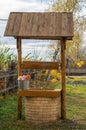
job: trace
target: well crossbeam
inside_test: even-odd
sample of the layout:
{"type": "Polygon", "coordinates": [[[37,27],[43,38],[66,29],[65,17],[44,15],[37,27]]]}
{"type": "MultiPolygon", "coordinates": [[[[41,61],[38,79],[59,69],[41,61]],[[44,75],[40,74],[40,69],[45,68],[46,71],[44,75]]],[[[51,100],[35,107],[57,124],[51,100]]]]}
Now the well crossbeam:
{"type": "Polygon", "coordinates": [[[26,69],[30,68],[28,69],[47,69],[51,70],[54,69],[58,69],[58,63],[56,62],[49,62],[35,61],[23,61],[22,64],[22,68],[26,69]]]}

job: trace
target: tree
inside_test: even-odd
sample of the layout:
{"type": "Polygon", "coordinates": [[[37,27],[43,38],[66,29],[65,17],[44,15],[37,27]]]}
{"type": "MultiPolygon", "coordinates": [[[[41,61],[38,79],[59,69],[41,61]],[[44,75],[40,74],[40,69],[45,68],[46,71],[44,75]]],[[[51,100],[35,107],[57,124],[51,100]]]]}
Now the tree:
{"type": "Polygon", "coordinates": [[[56,0],[51,7],[50,10],[54,11],[63,12],[73,12],[74,26],[74,36],[72,41],[67,41],[66,56],[67,57],[71,57],[72,60],[73,58],[75,65],[79,59],[80,61],[79,56],[79,54],[78,56],[81,47],[83,46],[81,45],[83,40],[83,34],[86,29],[86,14],[85,16],[82,12],[83,8],[86,8],[85,5],[85,0],[56,0]]]}

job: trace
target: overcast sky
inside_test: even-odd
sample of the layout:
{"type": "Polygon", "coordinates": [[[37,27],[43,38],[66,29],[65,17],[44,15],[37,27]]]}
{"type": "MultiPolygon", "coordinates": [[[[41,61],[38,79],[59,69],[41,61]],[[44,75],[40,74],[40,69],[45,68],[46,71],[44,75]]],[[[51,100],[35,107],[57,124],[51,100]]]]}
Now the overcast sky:
{"type": "MultiPolygon", "coordinates": [[[[46,11],[49,7],[49,6],[52,1],[53,0],[0,0],[0,19],[8,19],[9,13],[12,12],[41,12],[46,11]]],[[[36,45],[34,47],[34,41],[32,40],[28,41],[24,41],[22,45],[23,46],[24,54],[25,55],[30,52],[27,52],[30,50],[34,50],[34,48],[38,48],[37,49],[39,52],[41,48],[42,51],[47,51],[47,43],[48,45],[47,41],[42,41],[42,40],[38,42],[39,41],[35,41],[36,45]],[[44,45],[44,47],[42,47],[43,43],[44,45]],[[27,44],[29,41],[29,45],[27,44]],[[46,42],[46,46],[45,44],[46,42]],[[42,45],[40,45],[41,43],[42,45]]],[[[0,43],[6,43],[7,46],[10,46],[11,50],[15,50],[16,52],[16,42],[14,38],[4,37],[3,37],[6,25],[6,21],[0,21],[0,34],[1,38],[0,39],[0,43]]]]}
{"type": "MultiPolygon", "coordinates": [[[[12,12],[41,12],[45,11],[49,8],[49,4],[50,5],[52,1],[55,1],[53,0],[0,0],[0,19],[4,19],[8,19],[8,17],[11,11],[12,12]]],[[[2,21],[0,20],[0,36],[3,36],[4,28],[5,30],[6,21],[2,21]]]]}
{"type": "MultiPolygon", "coordinates": [[[[34,12],[38,11],[38,12],[47,10],[49,6],[49,5],[52,0],[0,0],[0,19],[8,19],[9,13],[12,12],[32,12],[30,11],[34,12]]],[[[5,29],[6,21],[0,21],[0,36],[3,35],[4,29],[5,29]]]]}
{"type": "Polygon", "coordinates": [[[13,11],[44,11],[48,8],[49,4],[52,0],[0,0],[0,18],[8,18],[9,13],[13,11]]]}
{"type": "MultiPolygon", "coordinates": [[[[52,2],[56,0],[0,0],[0,19],[8,19],[9,13],[12,12],[39,12],[43,11],[42,12],[47,10],[52,2]]],[[[8,42],[9,43],[11,48],[15,48],[14,47],[16,48],[15,44],[12,43],[15,43],[15,40],[12,38],[5,37],[4,39],[3,35],[5,30],[6,22],[7,21],[0,21],[0,36],[3,36],[1,37],[0,38],[0,43],[4,42],[8,42]]],[[[23,46],[23,48],[25,47],[27,50],[28,46],[24,46],[23,46]]],[[[32,43],[34,42],[32,41],[31,41],[32,43]]],[[[41,42],[45,43],[42,41],[41,41],[41,42]]],[[[29,47],[30,49],[30,46],[29,47]]]]}

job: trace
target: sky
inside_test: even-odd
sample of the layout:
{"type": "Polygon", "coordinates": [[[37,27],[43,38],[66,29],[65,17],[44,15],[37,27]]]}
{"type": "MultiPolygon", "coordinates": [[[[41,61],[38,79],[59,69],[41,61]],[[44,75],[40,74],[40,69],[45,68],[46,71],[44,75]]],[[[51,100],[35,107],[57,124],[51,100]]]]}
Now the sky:
{"type": "MultiPolygon", "coordinates": [[[[0,19],[8,19],[8,17],[11,11],[12,12],[43,12],[47,10],[49,6],[52,1],[53,0],[0,0],[0,19]]],[[[47,54],[47,45],[50,44],[46,41],[40,40],[42,41],[34,40],[36,41],[31,40],[27,41],[28,40],[24,41],[23,40],[22,46],[24,54],[23,52],[24,57],[28,52],[29,54],[29,50],[31,51],[38,50],[38,53],[41,49],[43,51],[40,53],[44,53],[45,50],[47,54]],[[36,44],[34,47],[35,42],[36,44]],[[29,41],[29,46],[28,44],[29,41]],[[38,44],[40,43],[41,45],[38,44]]],[[[0,43],[4,43],[11,48],[12,52],[14,50],[16,53],[16,41],[15,39],[11,37],[12,38],[7,37],[3,37],[7,21],[0,21],[0,43]]]]}
{"type": "MultiPolygon", "coordinates": [[[[8,17],[10,12],[40,12],[47,11],[47,9],[48,9],[50,5],[54,0],[0,0],[0,19],[8,19],[8,17]]],[[[47,44],[49,44],[49,42],[41,40],[42,41],[36,41],[30,40],[30,41],[23,41],[23,44],[22,45],[24,50],[24,54],[25,56],[28,51],[28,50],[32,50],[34,49],[34,45],[36,42],[36,44],[35,48],[38,49],[38,52],[41,48],[41,50],[46,51],[45,53],[47,53],[47,48],[47,44]],[[44,47],[43,50],[42,47],[40,47],[39,43],[45,46],[44,47]],[[29,46],[28,47],[28,42],[29,42],[29,46]]],[[[6,43],[7,46],[11,46],[9,47],[13,50],[16,50],[16,43],[15,39],[11,37],[12,38],[7,37],[3,37],[7,21],[0,21],[0,43],[6,43]]],[[[85,36],[85,40],[86,42],[86,38],[85,36]]],[[[86,36],[86,33],[85,34],[86,36]]]]}
{"type": "MultiPolygon", "coordinates": [[[[47,10],[51,1],[52,0],[0,0],[0,19],[8,19],[8,17],[11,11],[12,12],[41,12],[42,10],[42,12],[47,10]]],[[[3,33],[4,31],[4,26],[6,25],[3,25],[7,23],[5,22],[0,21],[0,34],[3,35],[2,31],[3,33]]]]}
{"type": "Polygon", "coordinates": [[[48,7],[51,0],[0,0],[0,11],[1,9],[0,14],[0,18],[8,18],[9,13],[13,11],[23,11],[21,12],[26,11],[24,12],[31,11],[45,11],[48,7]]]}

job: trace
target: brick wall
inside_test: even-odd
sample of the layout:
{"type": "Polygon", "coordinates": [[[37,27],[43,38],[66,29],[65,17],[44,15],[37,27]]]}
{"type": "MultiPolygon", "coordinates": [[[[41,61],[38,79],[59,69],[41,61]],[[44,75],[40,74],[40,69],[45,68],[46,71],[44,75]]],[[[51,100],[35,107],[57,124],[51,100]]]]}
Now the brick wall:
{"type": "Polygon", "coordinates": [[[53,98],[45,97],[26,97],[25,100],[25,115],[26,121],[34,123],[44,123],[53,122],[60,118],[60,97],[53,98]]]}

